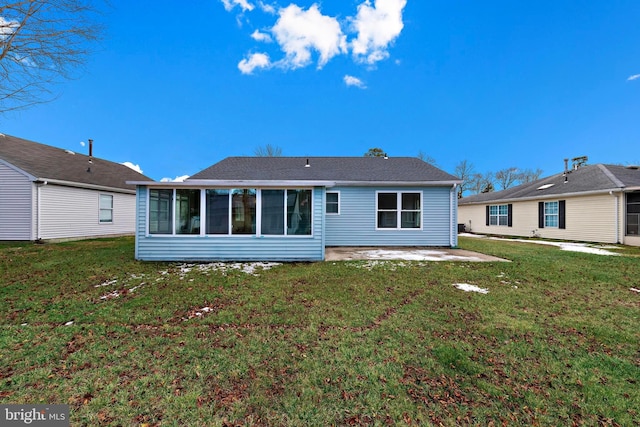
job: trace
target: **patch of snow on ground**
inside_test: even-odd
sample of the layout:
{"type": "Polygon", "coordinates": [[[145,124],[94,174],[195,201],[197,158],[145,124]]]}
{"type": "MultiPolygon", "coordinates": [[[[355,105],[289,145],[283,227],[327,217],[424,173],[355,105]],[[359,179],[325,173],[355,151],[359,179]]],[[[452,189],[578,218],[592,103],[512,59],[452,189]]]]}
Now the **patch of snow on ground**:
{"type": "Polygon", "coordinates": [[[640,293],[640,289],[637,289],[632,287],[631,289],[630,287],[630,291],[631,291],[635,292],[640,293]]]}
{"type": "Polygon", "coordinates": [[[457,288],[466,292],[475,292],[479,293],[486,294],[489,292],[487,289],[481,288],[475,285],[468,284],[464,283],[460,283],[456,284],[452,285],[457,288]]]}
{"type": "Polygon", "coordinates": [[[378,250],[368,250],[360,252],[367,258],[375,260],[378,259],[394,259],[410,261],[439,261],[454,260],[479,261],[482,259],[476,257],[452,255],[442,251],[418,249],[414,250],[390,250],[380,249],[378,250]]]}
{"type": "Polygon", "coordinates": [[[200,272],[206,273],[213,271],[221,272],[224,274],[231,270],[235,270],[252,275],[257,275],[257,272],[271,269],[272,268],[281,265],[281,263],[271,262],[253,262],[243,263],[237,262],[233,263],[217,262],[212,263],[192,264],[183,264],[178,266],[179,271],[184,274],[188,273],[195,269],[200,272]]]}
{"type": "Polygon", "coordinates": [[[110,280],[94,286],[96,288],[109,286],[117,283],[117,280],[110,280]]]}
{"type": "MultiPolygon", "coordinates": [[[[229,271],[239,271],[246,274],[257,276],[259,272],[268,270],[282,263],[270,262],[258,262],[242,263],[238,262],[234,263],[214,262],[215,263],[187,264],[181,264],[168,270],[164,270],[157,272],[161,277],[157,278],[155,282],[167,280],[167,276],[177,275],[179,280],[183,280],[188,279],[189,282],[193,282],[194,278],[187,278],[187,275],[192,272],[207,274],[212,271],[221,272],[224,276],[229,271]]],[[[147,282],[142,282],[136,285],[130,283],[126,283],[120,288],[107,293],[99,297],[102,301],[115,299],[133,292],[144,286],[147,282]]],[[[93,286],[97,288],[116,285],[118,284],[118,278],[93,286]]],[[[131,274],[128,281],[145,279],[145,274],[131,274]]]]}
{"type": "Polygon", "coordinates": [[[488,238],[492,240],[496,240],[513,242],[532,243],[558,247],[560,250],[611,256],[620,256],[620,254],[612,252],[606,249],[614,249],[614,246],[605,246],[593,245],[585,243],[561,242],[550,241],[531,239],[510,239],[465,233],[461,233],[459,236],[481,238],[488,238]]]}
{"type": "Polygon", "coordinates": [[[401,261],[387,260],[382,259],[380,260],[369,260],[361,264],[356,264],[355,267],[358,268],[363,268],[371,271],[375,268],[384,268],[390,271],[395,271],[399,268],[409,267],[417,265],[425,265],[420,263],[414,264],[409,264],[401,261]]]}

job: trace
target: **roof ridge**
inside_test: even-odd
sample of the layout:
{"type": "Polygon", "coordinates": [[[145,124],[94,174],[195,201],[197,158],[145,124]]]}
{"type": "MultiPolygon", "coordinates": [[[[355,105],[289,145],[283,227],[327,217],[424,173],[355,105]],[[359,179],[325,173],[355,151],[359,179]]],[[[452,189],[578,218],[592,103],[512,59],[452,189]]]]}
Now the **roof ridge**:
{"type": "Polygon", "coordinates": [[[621,188],[625,188],[626,186],[625,184],[616,177],[614,173],[610,171],[606,165],[602,164],[598,164],[596,165],[617,187],[621,188]]]}

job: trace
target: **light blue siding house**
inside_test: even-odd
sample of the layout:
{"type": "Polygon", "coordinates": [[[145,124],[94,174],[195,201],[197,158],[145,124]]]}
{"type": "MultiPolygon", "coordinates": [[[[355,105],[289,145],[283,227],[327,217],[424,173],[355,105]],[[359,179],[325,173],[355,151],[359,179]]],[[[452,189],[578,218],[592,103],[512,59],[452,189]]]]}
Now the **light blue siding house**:
{"type": "Polygon", "coordinates": [[[461,180],[417,158],[338,157],[230,157],[192,176],[183,182],[130,182],[137,185],[136,260],[185,261],[324,261],[326,246],[371,246],[457,247],[457,188],[461,180]]]}

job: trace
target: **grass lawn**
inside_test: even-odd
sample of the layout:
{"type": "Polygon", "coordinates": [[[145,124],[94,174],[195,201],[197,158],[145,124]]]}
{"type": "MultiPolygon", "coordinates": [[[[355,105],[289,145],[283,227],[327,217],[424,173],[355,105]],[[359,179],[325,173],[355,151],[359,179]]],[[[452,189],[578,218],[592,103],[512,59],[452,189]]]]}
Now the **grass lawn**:
{"type": "Polygon", "coordinates": [[[640,425],[640,294],[631,288],[640,289],[640,250],[626,248],[616,257],[566,252],[557,248],[531,244],[460,238],[460,247],[510,259],[510,263],[356,261],[255,266],[253,273],[246,264],[181,265],[174,263],[144,263],[133,260],[133,238],[46,244],[0,244],[0,403],[61,403],[71,405],[71,425],[175,426],[484,425],[640,425]],[[487,294],[464,292],[451,285],[465,282],[488,290],[487,294]]]}

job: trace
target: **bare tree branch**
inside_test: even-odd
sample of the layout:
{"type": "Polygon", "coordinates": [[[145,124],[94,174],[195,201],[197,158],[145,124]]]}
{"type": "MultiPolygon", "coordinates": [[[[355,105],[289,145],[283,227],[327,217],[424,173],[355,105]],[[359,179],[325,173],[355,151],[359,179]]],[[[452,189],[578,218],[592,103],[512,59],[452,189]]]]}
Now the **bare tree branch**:
{"type": "Polygon", "coordinates": [[[471,179],[475,172],[473,164],[465,160],[461,160],[455,167],[454,174],[464,182],[458,187],[458,197],[460,198],[463,196],[464,192],[470,189],[472,184],[471,179]]]}
{"type": "Polygon", "coordinates": [[[519,178],[518,169],[515,167],[509,167],[511,168],[502,169],[495,173],[495,178],[497,182],[501,187],[501,190],[507,189],[513,186],[517,182],[519,178]]]}
{"type": "Polygon", "coordinates": [[[260,157],[282,157],[282,148],[275,146],[270,145],[272,144],[266,144],[265,146],[257,147],[254,151],[255,156],[260,157]]]}
{"type": "Polygon", "coordinates": [[[103,28],[94,21],[98,11],[91,0],[22,0],[0,5],[0,113],[23,108],[51,100],[53,96],[53,86],[63,80],[75,78],[75,72],[85,63],[90,52],[90,45],[99,39],[103,28]]]}

